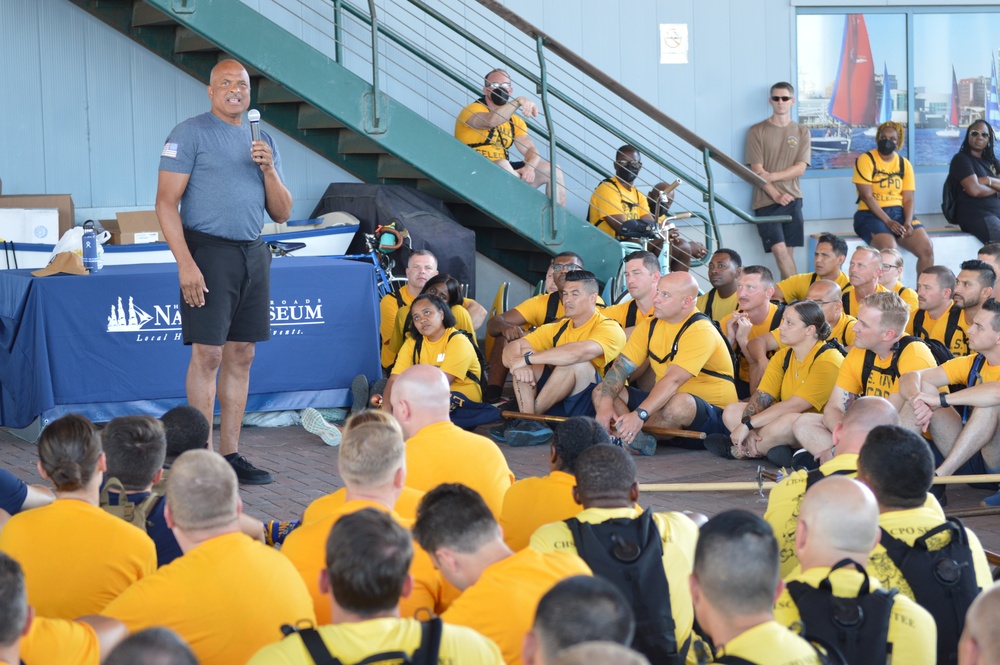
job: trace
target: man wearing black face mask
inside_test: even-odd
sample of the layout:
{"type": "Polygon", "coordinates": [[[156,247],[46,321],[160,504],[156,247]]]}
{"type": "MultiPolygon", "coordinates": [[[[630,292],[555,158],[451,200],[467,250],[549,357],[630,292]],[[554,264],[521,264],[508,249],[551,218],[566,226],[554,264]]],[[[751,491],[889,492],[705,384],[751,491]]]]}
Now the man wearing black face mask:
{"type": "Polygon", "coordinates": [[[896,151],[903,141],[904,129],[901,124],[890,121],[880,124],[876,131],[877,148],[859,156],[856,161],[853,180],[858,192],[858,209],[854,217],[854,231],[866,243],[880,250],[895,249],[897,242],[917,257],[917,275],[934,264],[934,252],[929,238],[920,221],[914,218],[914,202],[915,176],[910,162],[896,151]]]}
{"type": "Polygon", "coordinates": [[[623,223],[632,220],[642,220],[655,225],[655,220],[650,211],[647,197],[632,185],[642,169],[641,156],[638,150],[632,145],[625,145],[617,150],[614,166],[615,176],[607,178],[600,183],[591,197],[588,218],[590,222],[609,235],[622,239],[621,229],[623,223]]]}
{"type": "MultiPolygon", "coordinates": [[[[456,138],[530,185],[537,187],[545,185],[547,194],[551,195],[552,180],[550,163],[542,159],[534,144],[527,134],[527,127],[524,119],[514,114],[519,110],[526,119],[538,116],[538,109],[535,103],[524,97],[512,97],[513,89],[510,77],[505,70],[497,69],[487,74],[484,81],[483,96],[464,108],[457,118],[454,133],[456,138]],[[523,157],[523,161],[510,161],[509,149],[515,145],[523,157]]],[[[559,205],[565,205],[565,192],[561,170],[556,170],[556,196],[559,205]]]]}

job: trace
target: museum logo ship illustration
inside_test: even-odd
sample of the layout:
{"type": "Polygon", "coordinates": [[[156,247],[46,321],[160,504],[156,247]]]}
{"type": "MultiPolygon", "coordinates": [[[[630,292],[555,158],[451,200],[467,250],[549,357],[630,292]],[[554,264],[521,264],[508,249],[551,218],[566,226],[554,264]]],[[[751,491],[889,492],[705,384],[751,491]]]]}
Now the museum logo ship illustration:
{"type": "Polygon", "coordinates": [[[134,304],[133,297],[129,296],[128,301],[127,315],[126,310],[123,306],[122,297],[118,297],[117,302],[117,306],[111,305],[111,312],[108,317],[107,332],[133,332],[141,330],[148,322],[152,321],[154,317],[134,304]]]}
{"type": "MultiPolygon", "coordinates": [[[[152,315],[136,305],[132,296],[128,297],[127,308],[123,302],[123,298],[119,295],[116,305],[112,304],[107,319],[107,332],[114,333],[143,331],[148,332],[159,331],[180,330],[181,318],[179,307],[175,305],[154,305],[152,315]]],[[[272,301],[270,307],[270,319],[272,328],[276,328],[275,334],[301,334],[301,329],[297,326],[324,324],[322,299],[291,300],[283,299],[276,301],[272,301]]]]}

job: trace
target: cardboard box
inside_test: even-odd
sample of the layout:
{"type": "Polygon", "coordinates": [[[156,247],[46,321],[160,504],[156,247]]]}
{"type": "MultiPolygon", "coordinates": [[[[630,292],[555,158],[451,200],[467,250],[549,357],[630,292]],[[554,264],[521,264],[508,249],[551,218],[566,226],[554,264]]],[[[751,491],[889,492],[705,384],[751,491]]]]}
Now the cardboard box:
{"type": "Polygon", "coordinates": [[[116,220],[101,221],[104,228],[112,234],[108,244],[119,245],[142,244],[165,241],[163,237],[155,211],[140,211],[136,212],[116,212],[116,220]]]}
{"type": "Polygon", "coordinates": [[[44,209],[0,208],[0,239],[17,243],[25,243],[54,245],[58,239],[58,210],[54,208],[50,209],[44,209]]]}
{"type": "Polygon", "coordinates": [[[47,243],[54,244],[64,233],[75,225],[74,205],[70,194],[57,195],[19,195],[0,196],[0,208],[37,209],[50,209],[54,208],[58,210],[58,234],[47,243]]]}

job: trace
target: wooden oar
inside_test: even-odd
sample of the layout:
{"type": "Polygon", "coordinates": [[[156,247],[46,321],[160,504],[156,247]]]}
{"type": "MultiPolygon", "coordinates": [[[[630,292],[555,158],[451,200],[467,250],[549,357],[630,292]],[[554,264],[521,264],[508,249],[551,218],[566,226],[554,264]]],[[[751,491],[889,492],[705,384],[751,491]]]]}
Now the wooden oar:
{"type": "MultiPolygon", "coordinates": [[[[678,429],[653,427],[647,425],[642,428],[643,432],[657,436],[665,437],[698,439],[702,440],[706,438],[706,434],[699,431],[693,431],[678,429]]],[[[502,411],[502,417],[508,419],[519,419],[531,421],[556,423],[565,421],[567,417],[547,415],[529,414],[511,411],[502,411]]]]}
{"type": "MultiPolygon", "coordinates": [[[[778,483],[772,482],[763,482],[763,475],[760,482],[744,481],[697,483],[661,483],[639,484],[640,491],[653,492],[685,492],[708,491],[741,491],[748,490],[755,491],[772,488],[778,483]]],[[[934,478],[933,484],[938,485],[1000,482],[1000,474],[978,474],[972,475],[941,476],[934,478]]]]}
{"type": "Polygon", "coordinates": [[[985,516],[992,516],[1000,514],[1000,507],[978,507],[976,508],[966,508],[962,509],[946,510],[945,515],[949,517],[970,518],[985,516]]]}

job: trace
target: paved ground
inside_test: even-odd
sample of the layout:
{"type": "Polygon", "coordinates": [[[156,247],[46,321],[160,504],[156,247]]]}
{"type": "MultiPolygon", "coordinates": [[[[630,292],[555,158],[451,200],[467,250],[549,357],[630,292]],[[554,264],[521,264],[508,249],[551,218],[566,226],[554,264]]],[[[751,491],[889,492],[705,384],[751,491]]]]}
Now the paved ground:
{"type": "MultiPolygon", "coordinates": [[[[245,428],[240,449],[257,465],[276,473],[276,482],[266,486],[241,486],[245,511],[264,520],[273,519],[287,520],[296,518],[312,500],[343,485],[336,471],[338,449],[327,446],[317,437],[296,426],[279,428],[245,428]]],[[[722,460],[705,451],[691,451],[661,445],[656,455],[650,458],[636,458],[641,483],[687,483],[733,481],[756,481],[757,462],[722,460]]],[[[710,516],[729,508],[743,508],[762,515],[766,507],[766,499],[750,491],[701,492],[643,493],[639,503],[659,509],[700,511],[710,516]]],[[[28,482],[41,482],[36,470],[36,446],[25,442],[0,429],[0,464],[28,482]]],[[[517,478],[548,473],[548,447],[512,448],[500,446],[517,478]]],[[[986,549],[1000,553],[1000,516],[965,518],[965,523],[976,532],[986,549]]],[[[949,487],[947,510],[976,507],[989,492],[960,485],[949,487]]]]}

